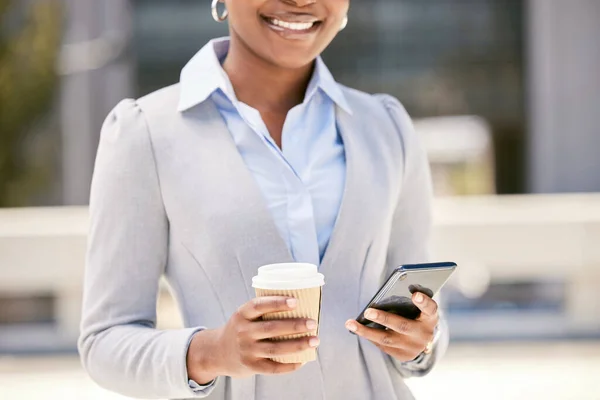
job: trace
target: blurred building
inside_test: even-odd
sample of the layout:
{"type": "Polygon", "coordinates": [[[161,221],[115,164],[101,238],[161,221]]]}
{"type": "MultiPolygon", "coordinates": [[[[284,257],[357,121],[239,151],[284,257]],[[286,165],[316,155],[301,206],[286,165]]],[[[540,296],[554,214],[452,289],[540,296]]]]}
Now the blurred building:
{"type": "MultiPolygon", "coordinates": [[[[474,115],[484,119],[491,129],[495,177],[493,186],[501,193],[600,191],[600,159],[594,152],[600,145],[600,134],[595,118],[600,102],[600,49],[593,37],[600,37],[600,3],[594,0],[463,0],[455,1],[374,0],[367,2],[352,2],[349,25],[323,56],[339,81],[365,91],[390,93],[400,99],[415,118],[460,115],[474,115]]],[[[101,122],[109,110],[120,98],[141,96],[163,86],[177,82],[181,68],[197,50],[211,38],[226,35],[226,26],[212,21],[208,3],[191,0],[116,0],[109,2],[86,0],[65,0],[70,14],[63,55],[61,103],[61,126],[63,134],[62,204],[85,204],[101,122]]]]}
{"type": "Polygon", "coordinates": [[[132,20],[131,7],[127,0],[96,1],[90,0],[63,0],[66,6],[66,24],[64,44],[58,71],[62,78],[58,107],[59,124],[63,143],[60,171],[62,194],[60,205],[87,204],[89,195],[89,188],[101,125],[108,112],[122,99],[134,95],[136,86],[134,64],[131,50],[132,20]]]}

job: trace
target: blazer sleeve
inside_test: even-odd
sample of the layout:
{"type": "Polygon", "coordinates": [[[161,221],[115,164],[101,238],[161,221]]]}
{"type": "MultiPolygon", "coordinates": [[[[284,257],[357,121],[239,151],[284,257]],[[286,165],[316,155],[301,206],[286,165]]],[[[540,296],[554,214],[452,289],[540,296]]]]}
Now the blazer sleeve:
{"type": "Polygon", "coordinates": [[[161,331],[156,329],[156,305],[159,281],[167,262],[168,234],[168,221],[163,204],[150,136],[142,112],[133,100],[124,100],[112,111],[103,125],[95,166],[90,199],[90,226],[86,264],[81,332],[78,345],[82,363],[92,379],[105,388],[128,396],[142,398],[197,398],[207,396],[211,388],[204,391],[194,391],[188,384],[186,364],[187,349],[192,336],[202,328],[161,331]]]}
{"type": "MultiPolygon", "coordinates": [[[[432,228],[432,204],[433,196],[431,174],[425,149],[415,130],[411,119],[406,110],[396,98],[388,95],[377,95],[383,104],[395,125],[402,143],[404,164],[403,179],[397,204],[393,217],[387,260],[388,273],[401,264],[425,263],[430,260],[429,248],[430,236],[432,228]]],[[[449,335],[446,319],[440,309],[439,338],[431,357],[426,357],[418,366],[401,363],[393,360],[399,371],[404,377],[424,375],[432,369],[434,363],[442,357],[448,347],[449,335]]]]}

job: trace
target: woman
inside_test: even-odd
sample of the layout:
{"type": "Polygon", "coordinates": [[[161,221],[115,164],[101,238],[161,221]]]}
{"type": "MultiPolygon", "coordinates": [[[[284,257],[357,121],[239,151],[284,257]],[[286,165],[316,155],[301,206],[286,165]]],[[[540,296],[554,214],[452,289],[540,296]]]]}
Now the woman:
{"type": "Polygon", "coordinates": [[[224,6],[213,0],[212,11],[216,21],[228,20],[231,38],[211,41],[184,67],[180,83],[135,101],[122,101],[108,117],[101,136],[91,194],[91,220],[80,350],[85,368],[100,385],[129,396],[151,398],[272,399],[411,399],[402,378],[427,373],[445,345],[433,335],[439,320],[435,301],[423,295],[412,299],[423,312],[416,322],[381,312],[369,318],[388,327],[386,332],[357,325],[353,320],[395,265],[426,261],[426,244],[430,226],[430,180],[426,158],[406,112],[396,99],[386,95],[372,96],[336,84],[319,55],[346,24],[349,0],[226,0],[224,6]],[[262,322],[263,313],[293,309],[294,299],[276,297],[252,300],[251,278],[262,264],[293,261],[315,263],[325,275],[319,338],[272,342],[268,338],[315,330],[315,321],[297,320],[262,322]],[[164,273],[177,299],[187,328],[169,331],[155,330],[158,281],[164,273]],[[270,356],[295,352],[319,345],[319,360],[305,365],[281,364],[269,360],[270,356]]]}

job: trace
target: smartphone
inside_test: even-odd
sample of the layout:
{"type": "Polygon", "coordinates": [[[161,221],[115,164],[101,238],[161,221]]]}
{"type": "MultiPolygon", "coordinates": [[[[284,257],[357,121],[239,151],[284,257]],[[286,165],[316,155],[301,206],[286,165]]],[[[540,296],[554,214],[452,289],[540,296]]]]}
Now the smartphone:
{"type": "Polygon", "coordinates": [[[364,317],[364,312],[369,308],[377,309],[399,315],[409,319],[415,319],[419,317],[421,313],[419,309],[412,301],[412,295],[418,291],[430,297],[436,295],[450,277],[457,267],[456,263],[450,262],[424,264],[404,265],[397,268],[394,271],[359,315],[356,320],[363,325],[378,329],[385,329],[385,327],[369,320],[364,317]]]}

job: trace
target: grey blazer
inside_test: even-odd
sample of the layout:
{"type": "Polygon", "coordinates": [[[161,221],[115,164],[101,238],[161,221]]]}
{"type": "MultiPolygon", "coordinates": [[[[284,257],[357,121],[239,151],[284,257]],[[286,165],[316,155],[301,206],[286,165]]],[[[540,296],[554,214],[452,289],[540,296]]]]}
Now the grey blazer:
{"type": "MultiPolygon", "coordinates": [[[[219,328],[239,306],[253,297],[251,280],[260,265],[293,260],[270,215],[255,181],[246,167],[214,103],[208,100],[183,112],[177,112],[180,88],[177,84],[140,99],[122,101],[108,117],[102,131],[91,192],[91,219],[79,353],[90,376],[101,386],[128,396],[144,398],[201,398],[187,386],[186,351],[191,336],[202,327],[219,328]],[[160,331],[155,329],[158,282],[164,273],[178,302],[187,329],[160,331]]],[[[427,261],[426,247],[430,230],[430,177],[425,154],[405,110],[392,96],[374,96],[343,87],[353,114],[337,109],[337,121],[347,156],[347,179],[341,210],[320,269],[327,279],[323,294],[318,362],[309,363],[295,373],[278,376],[258,376],[246,379],[220,378],[207,399],[273,400],[318,399],[413,399],[404,382],[403,369],[372,344],[346,331],[344,321],[356,317],[393,267],[401,264],[427,261]]]]}

